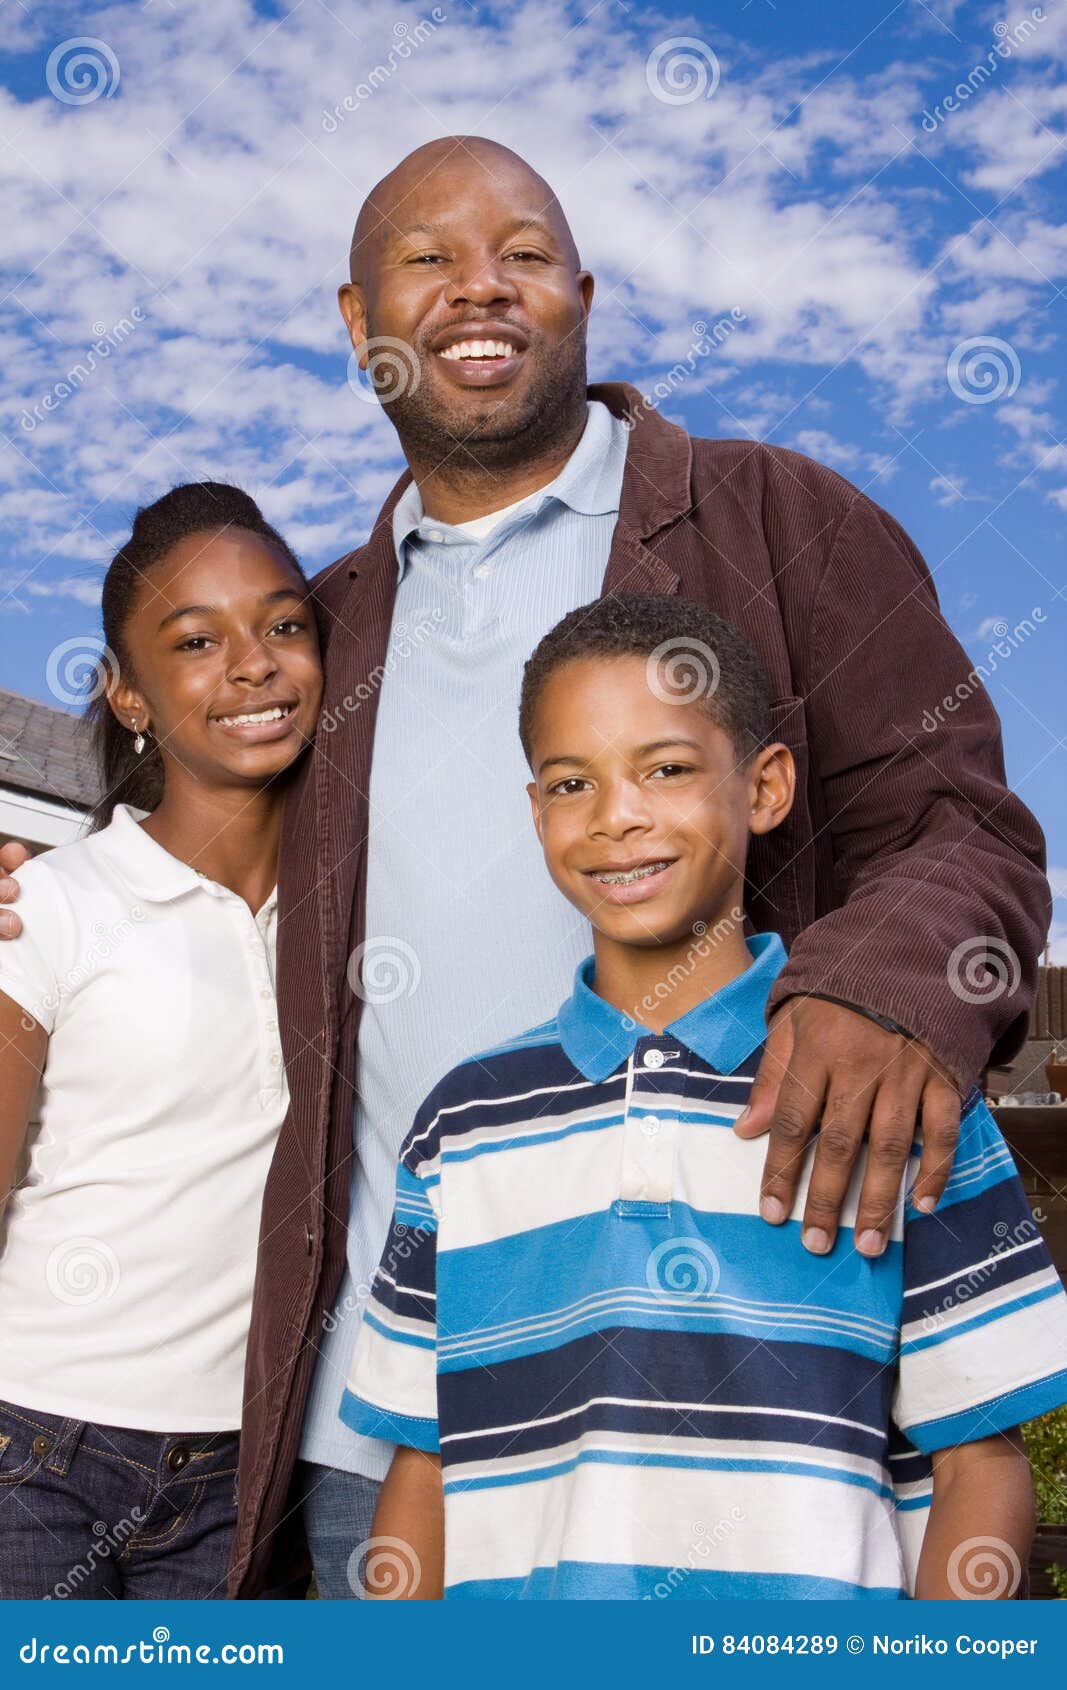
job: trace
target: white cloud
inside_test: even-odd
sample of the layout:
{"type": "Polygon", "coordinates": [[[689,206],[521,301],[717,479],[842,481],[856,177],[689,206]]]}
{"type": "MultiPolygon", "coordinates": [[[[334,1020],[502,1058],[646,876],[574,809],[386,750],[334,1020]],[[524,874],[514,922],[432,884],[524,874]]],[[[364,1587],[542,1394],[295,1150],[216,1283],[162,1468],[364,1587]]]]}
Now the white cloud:
{"type": "MultiPolygon", "coordinates": [[[[652,98],[644,74],[649,47],[679,29],[681,14],[656,24],[608,9],[574,13],[556,0],[533,0],[491,16],[459,10],[398,60],[398,23],[413,37],[430,9],[392,0],[338,0],[263,16],[246,0],[187,0],[178,8],[103,7],[91,27],[119,58],[119,92],[83,107],[0,92],[0,134],[6,142],[4,278],[13,291],[14,325],[0,341],[0,391],[10,444],[0,456],[0,487],[23,502],[0,508],[12,553],[49,577],[69,561],[105,561],[133,507],[179,479],[218,476],[245,484],[317,564],[360,537],[400,464],[389,422],[346,387],[347,345],[335,301],[354,217],[367,190],[416,144],[446,132],[484,132],[518,149],[555,185],[598,286],[589,347],[593,378],[624,374],[645,385],[673,363],[696,321],[741,307],[747,320],[695,379],[723,404],[723,434],[792,429],[794,443],[863,478],[887,478],[896,456],[808,426],[820,401],[810,390],[839,365],[876,384],[891,422],[928,397],[946,404],[945,356],[968,326],[1024,323],[1036,282],[1067,271],[1067,229],[1021,209],[1002,234],[981,223],[938,255],[922,181],[897,195],[883,191],[924,99],[913,64],[865,74],[827,54],[769,60],[712,31],[723,74],[715,96],[678,107],[652,98]],[[138,308],[144,320],[57,403],[45,408],[105,327],[138,308]],[[376,61],[389,70],[373,96],[346,107],[376,61]]],[[[73,11],[0,13],[0,38],[41,55],[72,26],[73,11]]],[[[983,129],[967,112],[944,145],[970,150],[972,170],[997,168],[983,129]]],[[[991,131],[1012,141],[1012,170],[1028,158],[1025,127],[982,100],[991,131]]],[[[1046,100],[1041,112],[1057,121],[1054,90],[1029,71],[1046,100]]]]}

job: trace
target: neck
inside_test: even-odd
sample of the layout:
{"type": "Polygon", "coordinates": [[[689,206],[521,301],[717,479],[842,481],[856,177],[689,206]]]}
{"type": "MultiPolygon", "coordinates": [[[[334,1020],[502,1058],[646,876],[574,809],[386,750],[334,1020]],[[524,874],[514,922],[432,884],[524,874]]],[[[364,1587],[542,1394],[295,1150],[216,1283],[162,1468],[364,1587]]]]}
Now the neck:
{"type": "Polygon", "coordinates": [[[658,1033],[746,971],[753,962],[738,918],[724,915],[701,935],[691,933],[672,943],[649,947],[623,944],[595,931],[594,938],[595,969],[594,988],[597,994],[640,1025],[658,1033]]]}
{"type": "Polygon", "coordinates": [[[551,482],[560,472],[582,438],[588,415],[584,390],[568,427],[561,427],[542,447],[512,463],[476,460],[477,442],[466,442],[461,451],[421,461],[413,451],[407,455],[426,515],[449,525],[471,520],[516,502],[551,482]]]}
{"type": "Polygon", "coordinates": [[[276,884],[281,821],[286,784],[276,781],[263,788],[210,788],[189,779],[174,779],[170,770],[161,804],[141,823],[147,833],[174,856],[243,898],[253,912],[259,911],[276,884]]]}

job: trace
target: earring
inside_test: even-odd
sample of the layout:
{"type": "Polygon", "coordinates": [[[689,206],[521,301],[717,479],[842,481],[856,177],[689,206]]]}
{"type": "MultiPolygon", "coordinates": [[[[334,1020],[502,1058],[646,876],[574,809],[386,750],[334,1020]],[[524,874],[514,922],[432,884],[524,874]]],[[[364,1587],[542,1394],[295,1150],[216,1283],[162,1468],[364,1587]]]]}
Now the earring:
{"type": "Polygon", "coordinates": [[[136,755],[140,756],[143,752],[145,745],[145,738],[143,732],[138,730],[136,720],[131,718],[131,727],[134,732],[134,750],[136,755]]]}

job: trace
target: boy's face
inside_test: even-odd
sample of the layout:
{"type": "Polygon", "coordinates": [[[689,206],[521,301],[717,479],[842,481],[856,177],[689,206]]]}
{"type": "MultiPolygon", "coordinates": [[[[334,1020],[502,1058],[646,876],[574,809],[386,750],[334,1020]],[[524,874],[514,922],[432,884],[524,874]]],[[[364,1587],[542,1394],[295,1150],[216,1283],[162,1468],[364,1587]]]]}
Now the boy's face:
{"type": "Polygon", "coordinates": [[[787,748],[779,744],[763,749],[739,770],[731,740],[698,703],[673,702],[651,689],[644,657],[578,658],[551,673],[540,692],[532,728],[531,763],[535,779],[527,787],[548,870],[560,891],[605,935],[622,943],[651,946],[683,939],[699,920],[710,925],[741,899],[749,833],[768,831],[787,815],[793,795],[793,761],[787,748]]]}

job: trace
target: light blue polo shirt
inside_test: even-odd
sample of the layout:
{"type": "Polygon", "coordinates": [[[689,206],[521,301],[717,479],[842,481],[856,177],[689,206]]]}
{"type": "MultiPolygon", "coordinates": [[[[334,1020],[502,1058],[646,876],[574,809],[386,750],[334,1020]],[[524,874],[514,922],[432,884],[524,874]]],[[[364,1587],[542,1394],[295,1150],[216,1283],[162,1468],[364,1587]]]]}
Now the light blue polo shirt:
{"type": "Polygon", "coordinates": [[[589,401],[586,430],[558,476],[506,514],[484,538],[425,517],[414,482],[398,502],[393,517],[399,578],[372,759],[364,985],[373,984],[362,1009],[347,1272],[321,1337],[301,1444],[302,1458],[382,1479],[392,1453],[387,1443],[355,1438],[339,1421],[338,1412],[359,1319],[390,1222],[398,1151],[419,1103],[436,1079],[469,1053],[553,1012],[589,944],[589,926],[560,898],[544,867],[524,790],[529,777],[516,730],[522,666],[541,637],[568,611],[599,596],[618,512],[629,430],[600,401],[589,401]]]}

